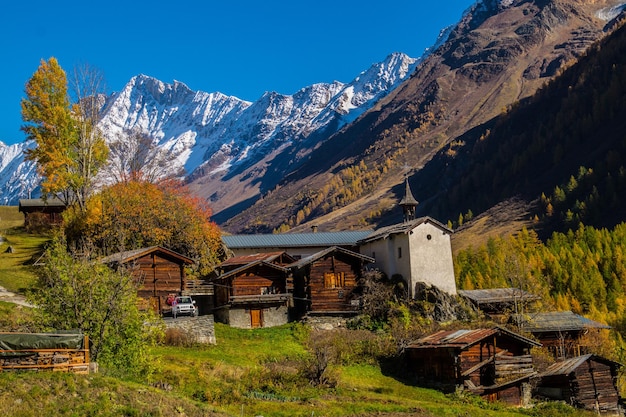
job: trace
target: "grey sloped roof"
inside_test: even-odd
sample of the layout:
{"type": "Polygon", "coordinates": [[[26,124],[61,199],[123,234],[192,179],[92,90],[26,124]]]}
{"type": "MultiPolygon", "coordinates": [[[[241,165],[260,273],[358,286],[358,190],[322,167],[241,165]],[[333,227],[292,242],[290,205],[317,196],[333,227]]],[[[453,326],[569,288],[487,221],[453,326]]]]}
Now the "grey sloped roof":
{"type": "Polygon", "coordinates": [[[576,314],[571,311],[562,311],[560,312],[552,312],[534,313],[530,315],[514,315],[513,318],[524,330],[534,333],[558,331],[577,331],[591,328],[606,329],[612,328],[605,324],[592,320],[580,315],[576,314]]]}
{"type": "Polygon", "coordinates": [[[396,224],[380,228],[361,240],[359,243],[365,243],[380,239],[384,239],[391,235],[398,234],[405,234],[410,232],[419,225],[426,223],[431,223],[445,232],[450,234],[454,232],[446,226],[434,219],[427,216],[410,221],[396,224]]]}
{"type": "Polygon", "coordinates": [[[511,302],[517,300],[537,300],[541,298],[537,295],[529,293],[523,290],[516,288],[494,288],[492,289],[464,290],[458,290],[460,295],[472,301],[477,304],[502,303],[511,302]]]}
{"type": "Polygon", "coordinates": [[[356,246],[358,241],[366,237],[372,233],[371,229],[355,231],[303,233],[279,234],[234,235],[226,236],[221,236],[224,243],[229,249],[252,248],[273,248],[306,247],[356,246]]]}

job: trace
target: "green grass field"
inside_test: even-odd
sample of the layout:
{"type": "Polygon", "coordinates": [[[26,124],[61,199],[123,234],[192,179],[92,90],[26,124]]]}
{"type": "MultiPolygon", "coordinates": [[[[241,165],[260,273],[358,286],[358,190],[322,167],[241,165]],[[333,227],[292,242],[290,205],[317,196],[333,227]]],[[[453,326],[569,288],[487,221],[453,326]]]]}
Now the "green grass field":
{"type": "Polygon", "coordinates": [[[23,214],[18,212],[18,206],[0,206],[0,235],[2,239],[0,246],[0,285],[10,291],[20,293],[34,285],[35,277],[32,269],[32,265],[42,253],[44,244],[48,241],[48,237],[29,234],[23,229],[24,219],[23,214]]]}

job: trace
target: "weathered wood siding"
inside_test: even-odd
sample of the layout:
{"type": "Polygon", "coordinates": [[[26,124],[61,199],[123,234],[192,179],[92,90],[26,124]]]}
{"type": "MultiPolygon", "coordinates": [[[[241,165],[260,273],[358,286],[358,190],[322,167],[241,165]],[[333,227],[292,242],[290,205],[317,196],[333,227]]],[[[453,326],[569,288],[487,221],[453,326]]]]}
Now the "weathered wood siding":
{"type": "Polygon", "coordinates": [[[411,369],[416,381],[419,385],[436,387],[446,391],[453,391],[458,381],[457,368],[455,364],[455,358],[457,354],[453,349],[445,349],[409,349],[407,352],[409,369],[411,369]]]}
{"type": "Polygon", "coordinates": [[[351,304],[353,297],[353,293],[357,285],[357,274],[353,265],[343,260],[337,256],[329,256],[313,262],[310,266],[308,283],[309,287],[309,296],[311,301],[310,308],[312,312],[329,311],[343,312],[344,311],[353,311],[358,308],[351,304]],[[329,285],[329,281],[335,282],[329,285]]]}
{"type": "Polygon", "coordinates": [[[597,410],[601,412],[612,412],[618,410],[619,394],[616,387],[615,378],[617,377],[609,365],[593,360],[589,360],[584,364],[577,368],[572,380],[570,382],[570,387],[574,406],[590,410],[597,410]]]}
{"type": "Polygon", "coordinates": [[[278,294],[283,294],[287,293],[287,278],[286,274],[265,265],[258,265],[226,279],[217,279],[215,282],[215,306],[217,307],[225,305],[229,303],[231,297],[244,296],[261,295],[273,293],[278,294]]]}
{"type": "Polygon", "coordinates": [[[160,300],[161,307],[165,306],[165,300],[170,293],[180,294],[184,288],[185,274],[183,265],[164,258],[159,256],[155,253],[151,253],[132,262],[129,266],[134,276],[139,282],[138,296],[144,299],[148,299],[156,297],[160,300]]]}
{"type": "Polygon", "coordinates": [[[576,407],[603,413],[618,414],[620,401],[620,396],[617,386],[617,376],[618,370],[613,366],[596,360],[590,359],[576,368],[572,373],[552,375],[542,377],[537,390],[538,395],[551,399],[564,401],[576,407]]]}
{"type": "MultiPolygon", "coordinates": [[[[466,386],[467,388],[490,387],[516,380],[534,372],[532,358],[528,352],[528,348],[511,338],[505,337],[490,337],[463,349],[444,347],[414,348],[407,350],[408,364],[418,384],[437,387],[446,391],[452,391],[457,386],[466,386]]],[[[521,381],[510,386],[505,386],[485,392],[483,397],[490,400],[501,400],[511,404],[519,404],[522,400],[521,381]]]]}
{"type": "Polygon", "coordinates": [[[535,335],[542,345],[556,358],[571,358],[586,354],[589,350],[587,346],[581,345],[581,337],[579,331],[572,331],[570,332],[540,332],[535,334],[535,335]]]}

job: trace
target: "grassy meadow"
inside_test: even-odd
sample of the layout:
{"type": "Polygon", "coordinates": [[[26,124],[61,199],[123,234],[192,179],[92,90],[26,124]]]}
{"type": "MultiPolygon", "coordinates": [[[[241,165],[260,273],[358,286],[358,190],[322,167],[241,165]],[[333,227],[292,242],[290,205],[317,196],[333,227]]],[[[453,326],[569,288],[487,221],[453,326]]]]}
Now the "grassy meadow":
{"type": "MultiPolygon", "coordinates": [[[[199,345],[166,339],[150,350],[152,373],[143,381],[112,378],[104,372],[87,375],[76,375],[60,373],[0,372],[0,408],[6,416],[251,416],[375,416],[398,417],[404,416],[449,417],[579,416],[590,415],[560,404],[538,404],[530,409],[517,409],[494,403],[488,403],[474,396],[443,393],[406,384],[397,376],[402,362],[380,361],[375,357],[362,354],[364,341],[346,331],[336,340],[345,353],[342,360],[329,365],[327,383],[314,385],[306,375],[307,367],[316,360],[307,348],[311,330],[305,324],[295,323],[275,328],[248,330],[235,329],[216,323],[216,345],[199,345]]],[[[47,238],[26,233],[23,227],[23,219],[16,207],[0,207],[0,232],[5,241],[0,245],[0,285],[12,291],[24,293],[36,283],[32,263],[38,259],[47,238]]],[[[31,309],[0,301],[0,331],[31,331],[36,328],[31,309]]],[[[372,335],[372,340],[385,339],[384,335],[372,335]]]]}

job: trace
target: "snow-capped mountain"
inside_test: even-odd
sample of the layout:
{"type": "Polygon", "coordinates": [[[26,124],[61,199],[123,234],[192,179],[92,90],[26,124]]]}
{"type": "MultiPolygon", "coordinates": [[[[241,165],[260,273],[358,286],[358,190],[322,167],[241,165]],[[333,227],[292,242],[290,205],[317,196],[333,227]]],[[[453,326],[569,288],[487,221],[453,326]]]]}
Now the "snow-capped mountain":
{"type": "Polygon", "coordinates": [[[402,54],[392,54],[383,62],[373,66],[347,85],[339,82],[316,84],[303,88],[291,96],[268,91],[258,100],[252,103],[218,93],[194,92],[179,81],[169,85],[144,75],[134,77],[119,94],[111,95],[104,108],[101,126],[108,138],[118,137],[130,131],[141,131],[152,137],[158,146],[166,149],[177,158],[171,169],[184,168],[187,174],[193,177],[227,171],[242,164],[251,165],[278,148],[296,143],[335,122],[335,130],[357,117],[393,88],[409,74],[415,66],[416,60],[402,54]]]}
{"type": "MultiPolygon", "coordinates": [[[[100,126],[109,142],[124,140],[133,132],[150,137],[154,145],[170,154],[169,174],[184,171],[188,179],[196,183],[195,189],[204,197],[209,197],[222,208],[238,202],[231,199],[225,204],[217,203],[219,192],[234,175],[288,150],[291,155],[306,153],[302,148],[310,147],[361,115],[411,74],[418,60],[396,52],[360,74],[348,84],[339,82],[314,84],[288,96],[269,91],[253,103],[217,92],[211,93],[190,90],[185,84],[176,81],[171,85],[145,75],[134,76],[121,91],[105,98],[100,126]]],[[[0,147],[0,200],[5,204],[15,204],[19,198],[26,198],[31,191],[36,196],[37,175],[33,164],[23,160],[23,148],[33,145],[20,144],[0,147]]],[[[251,197],[248,193],[240,193],[240,199],[251,197]]]]}
{"type": "Polygon", "coordinates": [[[40,179],[37,173],[35,162],[25,160],[25,151],[35,145],[33,142],[24,142],[11,145],[6,145],[0,141],[0,205],[16,205],[19,199],[28,198],[32,195],[37,197],[39,193],[38,187],[40,179]]]}

